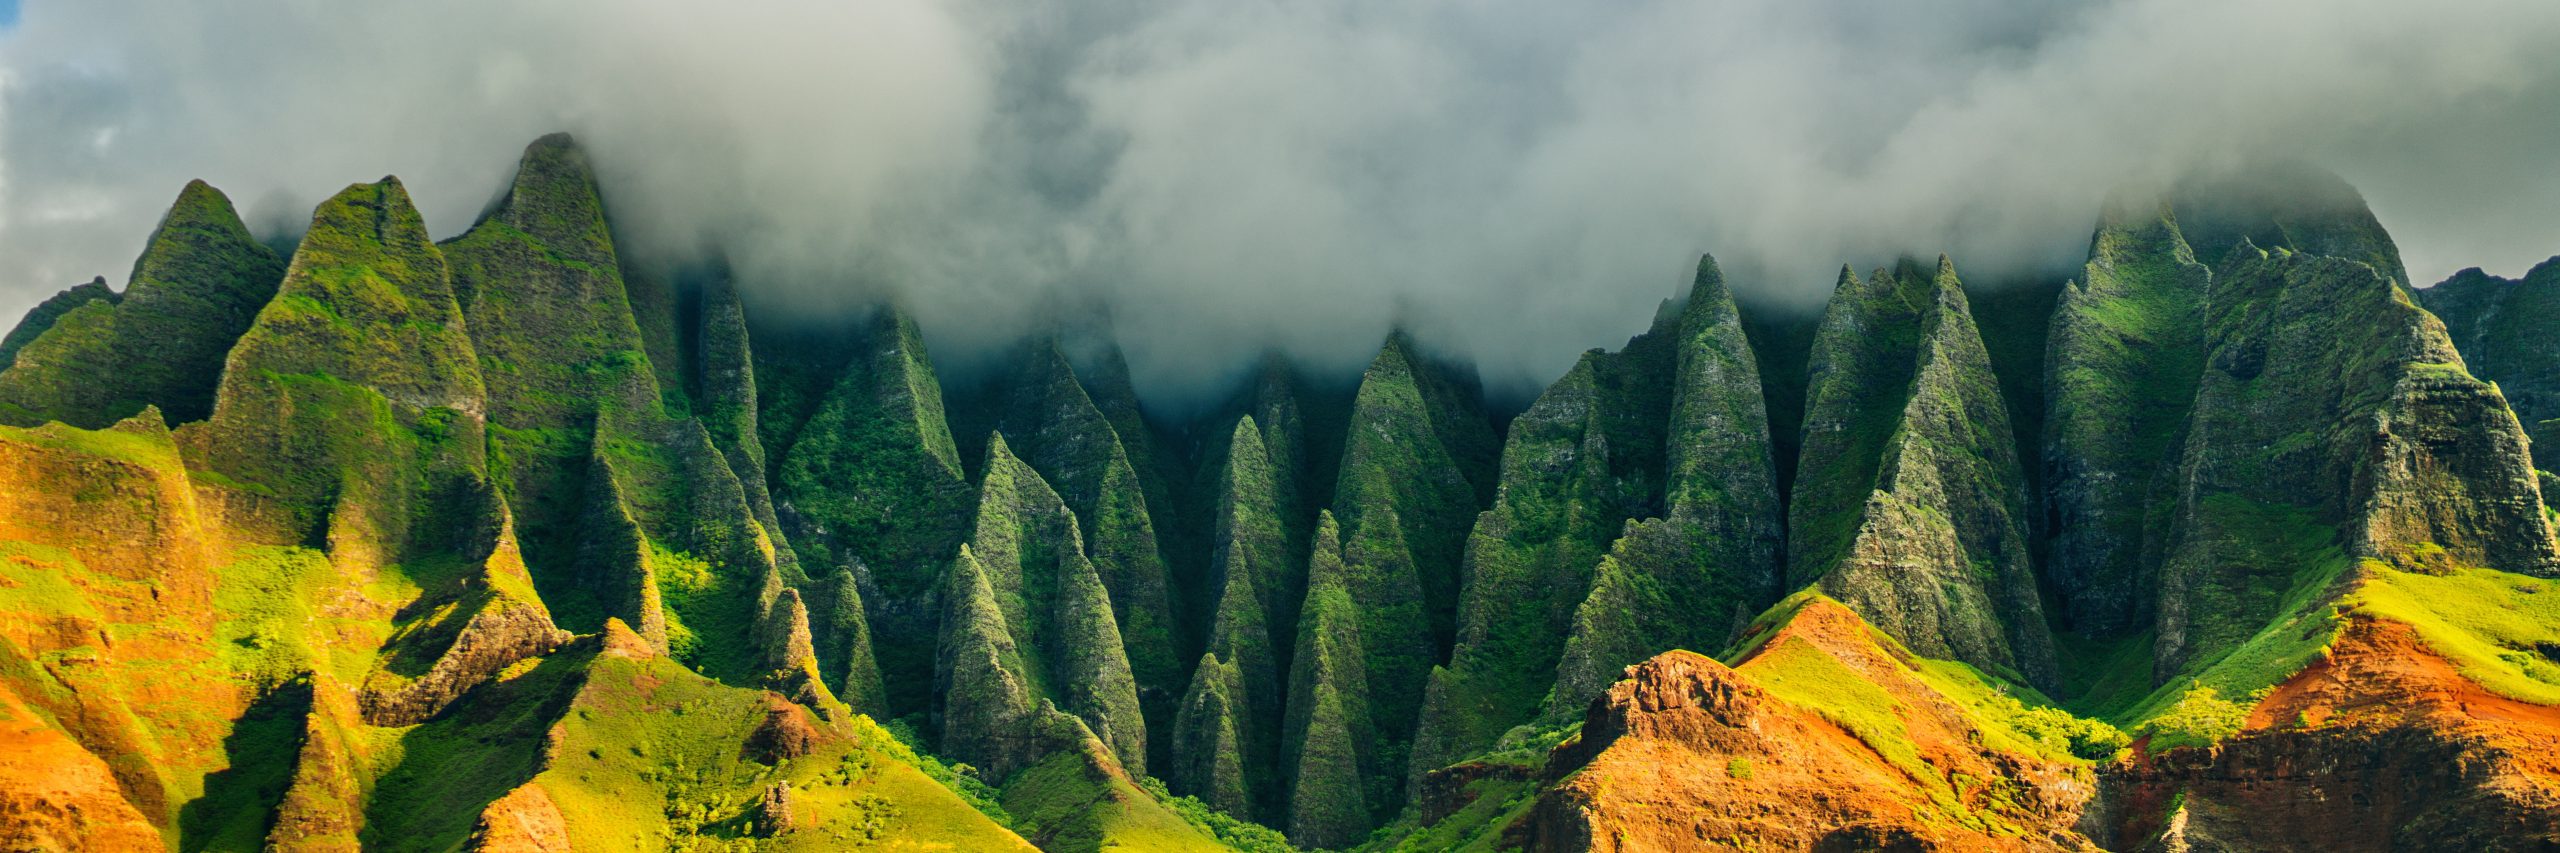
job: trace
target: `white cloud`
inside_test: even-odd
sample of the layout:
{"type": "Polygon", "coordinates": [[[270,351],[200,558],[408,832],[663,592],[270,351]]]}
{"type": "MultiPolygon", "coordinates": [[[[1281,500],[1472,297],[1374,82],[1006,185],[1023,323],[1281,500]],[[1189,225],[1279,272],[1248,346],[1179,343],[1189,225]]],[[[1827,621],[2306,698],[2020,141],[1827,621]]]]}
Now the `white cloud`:
{"type": "Polygon", "coordinates": [[[519,145],[548,129],[573,129],[596,151],[626,233],[655,247],[724,246],[759,293],[826,308],[899,294],[953,360],[1073,306],[1109,305],[1142,380],[1161,388],[1196,387],[1273,344],[1332,365],[1357,365],[1389,321],[1403,320],[1517,388],[1553,377],[1584,347],[1615,345],[1681,285],[1696,251],[1715,250],[1742,289],[1812,303],[1840,264],[1947,251],[1975,278],[2071,267],[2101,194],[2197,165],[2268,154],[2310,156],[2366,188],[2422,281],[2476,263],[2510,271],[2559,249],[2560,7],[2543,0],[2236,0],[1977,0],[1919,5],[1860,0],[1616,0],[1571,4],[1507,0],[1092,0],[875,0],[869,3],[469,2],[408,6],[243,1],[38,4],[0,46],[0,190],[0,313],[11,313],[68,283],[124,269],[159,210],[187,177],[212,179],[259,220],[289,220],[343,183],[400,173],[442,234],[461,229],[499,187],[519,145]],[[97,198],[96,216],[43,222],[66,192],[97,198]]]}

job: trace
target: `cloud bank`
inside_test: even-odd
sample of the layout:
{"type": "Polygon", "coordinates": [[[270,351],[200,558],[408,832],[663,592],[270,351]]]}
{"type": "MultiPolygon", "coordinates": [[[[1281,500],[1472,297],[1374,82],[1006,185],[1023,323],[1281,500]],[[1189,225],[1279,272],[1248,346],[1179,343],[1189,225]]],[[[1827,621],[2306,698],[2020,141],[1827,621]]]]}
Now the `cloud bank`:
{"type": "Polygon", "coordinates": [[[2422,283],[2474,264],[2512,275],[2560,247],[2560,9],[2548,0],[1970,0],[1925,4],[1861,0],[1604,0],[1564,4],[1526,0],[886,0],[720,4],[599,0],[353,4],[312,1],[34,2],[0,39],[0,313],[13,317],[52,291],[98,274],[119,282],[156,217],[189,177],[228,190],[257,228],[291,232],[316,201],[350,182],[401,175],[442,237],[461,231],[502,187],[521,145],[547,130],[573,130],[592,149],[627,241],[666,261],[722,251],[753,295],[822,313],[895,297],[916,312],[940,353],[962,359],[1063,313],[1107,312],[1145,390],[1203,389],[1270,346],[1327,367],[1354,368],[1393,321],[1480,365],[1495,386],[1529,389],[1561,372],[1582,349],[1619,343],[1683,285],[1697,252],[1714,251],[1739,290],[1779,304],[1818,304],[1839,264],[1948,252],[1976,280],[2072,269],[2099,200],[2114,187],[2163,183],[2190,169],[2280,154],[2327,164],[2365,191],[2422,283]]]}

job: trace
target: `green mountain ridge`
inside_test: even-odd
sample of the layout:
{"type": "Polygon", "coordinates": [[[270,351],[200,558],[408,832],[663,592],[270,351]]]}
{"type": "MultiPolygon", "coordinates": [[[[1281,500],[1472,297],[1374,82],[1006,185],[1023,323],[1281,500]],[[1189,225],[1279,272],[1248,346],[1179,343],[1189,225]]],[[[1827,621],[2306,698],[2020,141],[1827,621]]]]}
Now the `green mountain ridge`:
{"type": "Polygon", "coordinates": [[[2340,848],[2560,844],[2560,781],[2529,756],[2560,739],[2558,669],[2560,548],[2541,451],[2560,406],[2560,258],[2513,282],[2474,271],[2413,291],[2389,237],[2342,181],[2287,169],[2218,178],[2101,209],[2081,275],[2056,292],[1969,289],[1948,258],[1842,275],[1820,319],[1801,323],[1741,306],[1712,256],[1626,346],[1587,353],[1515,417],[1489,415],[1475,372],[1397,330],[1358,377],[1324,377],[1270,354],[1219,403],[1174,419],[1144,407],[1107,332],[1036,334],[984,384],[946,389],[915,321],[892,304],[850,318],[793,317],[727,268],[635,269],[584,150],[558,134],[531,143],[505,196],[465,233],[437,244],[396,179],[352,186],[320,205],[289,263],[258,244],[216,190],[190,183],[119,293],[95,282],[49,300],[8,336],[0,366],[0,842],[23,847],[328,850],[1246,849],[2135,848],[2268,849],[2249,813],[2340,848]],[[2467,767],[2459,780],[2412,774],[2406,762],[2467,767]]]}

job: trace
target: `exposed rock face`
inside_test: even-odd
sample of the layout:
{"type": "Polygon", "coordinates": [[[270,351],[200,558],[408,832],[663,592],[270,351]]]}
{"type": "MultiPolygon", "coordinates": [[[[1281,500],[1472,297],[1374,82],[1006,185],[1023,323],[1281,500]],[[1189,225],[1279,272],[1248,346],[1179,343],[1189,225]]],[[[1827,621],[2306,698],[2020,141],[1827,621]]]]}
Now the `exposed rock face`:
{"type": "Polygon", "coordinates": [[[479,545],[464,555],[480,566],[478,576],[465,583],[442,619],[422,620],[405,633],[395,634],[384,655],[391,662],[375,672],[358,700],[367,724],[378,726],[411,725],[428,719],[471,688],[517,662],[550,653],[572,639],[568,632],[558,629],[532,587],[530,577],[515,544],[512,523],[497,495],[487,494],[479,545]],[[416,678],[405,678],[395,673],[411,660],[433,660],[416,678]]]}
{"type": "Polygon", "coordinates": [[[1987,669],[2018,673],[2031,683],[2053,685],[2057,670],[2026,552],[2023,479],[2005,409],[1952,265],[1942,257],[1934,275],[1910,262],[1862,281],[1845,269],[1812,350],[1803,458],[1790,511],[1790,584],[1819,583],[1824,590],[1925,656],[1957,658],[1987,669]]]}
{"type": "Polygon", "coordinates": [[[1628,677],[1593,702],[1579,738],[1556,750],[1545,773],[1554,783],[1504,840],[1533,850],[1886,849],[2091,849],[2068,830],[2092,789],[2089,770],[1987,747],[1966,713],[1919,681],[1895,653],[1870,641],[1866,625],[1837,604],[1815,600],[1765,642],[1759,655],[1736,670],[1694,653],[1673,651],[1629,669],[1628,677]],[[1797,680],[1826,671],[1866,680],[1891,698],[1880,729],[1857,728],[1826,718],[1837,711],[1799,705],[1762,685],[1762,679],[1797,680]],[[1887,755],[1913,750],[1902,767],[1887,755]],[[1948,780],[1970,777],[1970,788],[1948,780]]]}
{"type": "Polygon", "coordinates": [[[154,405],[174,424],[201,420],[210,414],[225,355],[276,291],[285,270],[285,262],[251,236],[225,195],[200,180],[187,184],[148,242],[122,297],[107,300],[76,287],[44,305],[28,320],[38,323],[51,308],[51,326],[19,347],[0,347],[0,422],[29,425],[55,419],[90,429],[102,428],[154,405]]]}
{"type": "Polygon", "coordinates": [[[465,848],[473,853],[568,853],[574,848],[558,806],[540,786],[528,784],[519,787],[493,802],[482,811],[465,848]]]}
{"type": "Polygon", "coordinates": [[[165,849],[163,839],[151,822],[133,806],[106,763],[58,730],[40,723],[37,713],[0,684],[0,846],[22,850],[95,851],[137,851],[165,849]]]}
{"type": "Polygon", "coordinates": [[[825,736],[805,708],[777,697],[768,697],[765,707],[765,722],[758,722],[753,733],[748,733],[748,757],[769,766],[813,753],[825,736]]]}
{"type": "Polygon", "coordinates": [[[1001,779],[1041,758],[1038,744],[1024,740],[1024,728],[1041,702],[1052,702],[1090,728],[1132,772],[1143,772],[1148,729],[1138,707],[1137,691],[1108,600],[1095,567],[1085,555],[1073,515],[1054,491],[998,437],[990,446],[976,533],[952,567],[936,670],[942,750],[1001,779]]]}
{"type": "Polygon", "coordinates": [[[2530,850],[2560,844],[2560,766],[2548,747],[2560,734],[2560,710],[2490,694],[2432,651],[2404,624],[2358,617],[2332,643],[2330,654],[2289,679],[2250,712],[2247,730],[2212,750],[2180,750],[2114,775],[2109,781],[2119,808],[2092,835],[2118,850],[2139,846],[2165,825],[2190,849],[2459,850],[2530,850]]]}
{"type": "Polygon", "coordinates": [[[2547,471],[2560,469],[2560,337],[2551,333],[2560,326],[2560,256],[2535,266],[2522,280],[2506,280],[2469,268],[2445,281],[2418,293],[2423,305],[2440,318],[2473,374],[2498,385],[2531,439],[2537,468],[2547,471]]]}
{"type": "Polygon", "coordinates": [[[2157,670],[2172,674],[2204,651],[2230,648],[2260,630],[2300,567],[2258,559],[2270,540],[2297,529],[2329,530],[2351,556],[2371,556],[2418,569],[2446,561],[2548,575],[2559,565],[2520,427],[2495,388],[2470,376],[2439,322],[2413,304],[2404,289],[2361,262],[2244,247],[2216,274],[2206,315],[2207,362],[2181,458],[2175,513],[2165,534],[2157,670]]]}
{"type": "Polygon", "coordinates": [[[2060,623],[2082,634],[2109,636],[2142,630],[2151,624],[2158,555],[2145,555],[2145,537],[2172,488],[2173,459],[2204,364],[2202,309],[2212,275],[2195,259],[2167,208],[2120,205],[2105,213],[2093,241],[2082,281],[2067,285],[2055,309],[2048,340],[2044,464],[2053,538],[2048,573],[2058,593],[2060,623]]]}

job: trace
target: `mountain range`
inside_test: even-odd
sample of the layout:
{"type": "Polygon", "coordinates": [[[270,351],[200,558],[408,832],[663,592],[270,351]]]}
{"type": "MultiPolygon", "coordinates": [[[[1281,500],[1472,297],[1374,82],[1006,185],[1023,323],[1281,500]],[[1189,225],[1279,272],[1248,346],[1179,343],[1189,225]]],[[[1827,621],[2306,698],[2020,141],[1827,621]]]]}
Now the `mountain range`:
{"type": "Polygon", "coordinates": [[[398,179],[351,186],[320,205],[288,257],[259,240],[216,188],[187,184],[119,291],[98,280],[60,292],[0,339],[0,841],[12,850],[802,850],[2535,850],[2560,838],[2560,257],[2513,281],[2470,270],[2420,290],[2357,192],[2329,174],[2287,165],[2104,205],[2081,273],[2067,282],[1970,287],[1948,257],[1842,271],[1818,317],[1740,303],[1714,258],[1623,347],[1590,351],[1518,412],[1488,402],[1473,369],[1397,331],[1358,377],[1329,375],[1272,352],[1214,403],[1177,418],[1144,406],[1107,331],[1063,327],[1017,342],[992,372],[945,376],[898,305],[813,320],[714,263],[672,274],[629,262],[584,150],[562,134],[528,146],[508,192],[466,233],[435,242],[398,179]]]}

